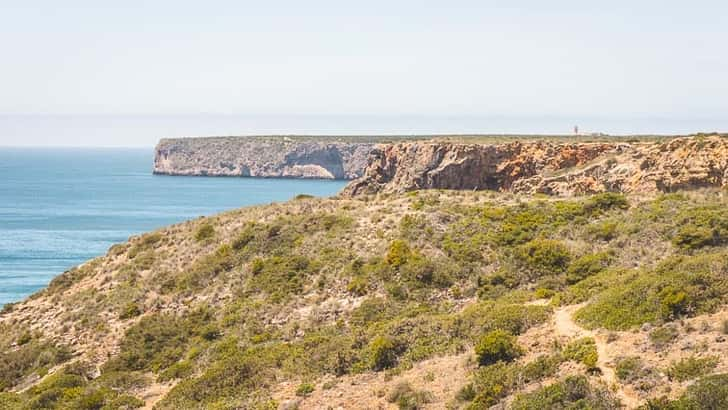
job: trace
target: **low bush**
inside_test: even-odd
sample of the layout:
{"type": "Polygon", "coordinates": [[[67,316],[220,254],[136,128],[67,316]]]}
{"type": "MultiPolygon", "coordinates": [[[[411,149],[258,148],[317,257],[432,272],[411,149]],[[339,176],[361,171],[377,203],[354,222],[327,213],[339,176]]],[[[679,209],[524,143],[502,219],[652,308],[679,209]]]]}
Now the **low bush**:
{"type": "Polygon", "coordinates": [[[666,397],[662,397],[649,400],[645,408],[652,410],[664,410],[707,409],[711,410],[716,409],[724,409],[728,408],[728,374],[717,374],[701,378],[689,386],[681,397],[676,400],[671,400],[666,397]]]}
{"type": "Polygon", "coordinates": [[[368,347],[370,359],[369,360],[370,365],[368,366],[375,371],[381,371],[396,366],[399,352],[401,348],[395,340],[386,336],[380,336],[373,339],[370,343],[368,347]]]}
{"type": "Polygon", "coordinates": [[[287,255],[273,256],[263,259],[257,259],[253,261],[251,268],[252,276],[247,283],[249,293],[258,293],[263,292],[269,296],[271,302],[275,303],[280,302],[289,298],[294,294],[299,294],[303,289],[308,277],[319,271],[319,265],[315,261],[303,256],[292,254],[287,255]]]}
{"type": "Polygon", "coordinates": [[[313,393],[315,389],[314,385],[310,383],[302,383],[297,387],[296,391],[296,395],[299,396],[306,397],[313,393]]]}
{"type": "Polygon", "coordinates": [[[13,387],[23,378],[31,374],[64,362],[71,358],[71,352],[66,348],[62,346],[57,346],[49,342],[38,339],[32,339],[21,345],[16,349],[9,349],[0,353],[0,392],[13,387]]]}
{"type": "Polygon", "coordinates": [[[251,394],[265,376],[265,370],[261,368],[261,361],[251,354],[234,347],[227,351],[220,357],[206,368],[203,374],[195,378],[188,378],[179,382],[155,407],[161,410],[173,410],[185,408],[212,408],[214,403],[222,403],[227,399],[232,400],[231,405],[235,408],[250,408],[255,407],[246,400],[255,399],[251,394]]]}
{"type": "Polygon", "coordinates": [[[124,306],[119,316],[119,320],[126,320],[140,315],[142,312],[137,303],[133,302],[130,302],[124,306]]]}
{"type": "Polygon", "coordinates": [[[644,391],[652,389],[656,384],[659,378],[655,370],[646,366],[642,360],[642,359],[636,356],[629,356],[616,359],[615,374],[620,381],[634,385],[639,390],[643,390],[644,391]]]}
{"type": "Polygon", "coordinates": [[[578,339],[568,344],[563,350],[563,354],[566,359],[581,362],[589,368],[595,368],[598,360],[598,355],[594,338],[584,338],[578,339]]]}
{"type": "Polygon", "coordinates": [[[575,316],[577,320],[589,327],[604,327],[611,330],[625,330],[646,323],[659,323],[673,320],[682,316],[690,316],[714,311],[722,302],[728,293],[728,284],[720,277],[727,265],[724,254],[719,253],[702,255],[687,258],[680,256],[667,259],[652,271],[641,271],[630,280],[620,283],[616,283],[596,296],[593,302],[579,310],[575,316]]]}
{"type": "Polygon", "coordinates": [[[702,357],[691,356],[672,363],[667,369],[666,373],[671,380],[684,381],[693,379],[710,373],[717,365],[719,361],[717,357],[714,356],[702,357]]]}
{"type": "Polygon", "coordinates": [[[371,284],[369,280],[366,276],[362,275],[358,275],[351,278],[347,286],[347,291],[352,294],[356,296],[363,296],[367,294],[371,284]]]}
{"type": "Polygon", "coordinates": [[[200,225],[196,230],[194,236],[195,240],[199,242],[207,241],[212,238],[215,234],[215,229],[213,225],[209,222],[205,222],[200,225]]]}
{"type": "Polygon", "coordinates": [[[531,278],[536,278],[546,275],[552,275],[562,273],[567,269],[571,260],[571,254],[568,248],[562,243],[556,240],[544,239],[536,239],[525,244],[519,247],[516,252],[516,257],[520,265],[526,268],[530,273],[531,278]]]}
{"type": "Polygon", "coordinates": [[[603,241],[610,241],[618,236],[619,228],[619,223],[612,221],[602,221],[588,226],[587,231],[588,234],[595,239],[603,241]]]}
{"type": "Polygon", "coordinates": [[[396,404],[400,410],[415,410],[422,409],[424,405],[431,402],[433,398],[432,394],[423,390],[415,390],[408,382],[401,382],[394,387],[387,396],[386,398],[388,402],[396,404]]]}
{"type": "Polygon", "coordinates": [[[508,362],[512,361],[521,356],[525,351],[519,346],[515,337],[507,332],[500,330],[494,330],[483,335],[475,346],[475,352],[479,365],[484,366],[490,365],[499,361],[508,362]]]}
{"type": "Polygon", "coordinates": [[[709,246],[719,246],[728,243],[728,213],[723,206],[706,206],[704,207],[690,208],[680,213],[676,225],[680,227],[673,238],[673,242],[677,247],[688,250],[693,250],[709,246]]]}
{"type": "Polygon", "coordinates": [[[516,410],[566,409],[615,409],[621,407],[618,400],[611,395],[608,391],[593,387],[585,376],[580,375],[578,376],[569,376],[564,380],[542,388],[531,393],[517,395],[510,408],[516,410]]]}
{"type": "Polygon", "coordinates": [[[201,341],[214,321],[214,313],[205,307],[188,312],[183,318],[170,314],[155,314],[144,317],[133,326],[128,329],[120,344],[120,353],[105,364],[103,368],[103,372],[118,371],[133,371],[150,370],[154,372],[159,372],[178,362],[187,350],[193,338],[198,337],[201,341]]]}
{"type": "Polygon", "coordinates": [[[601,193],[590,196],[584,203],[584,212],[589,215],[593,216],[599,213],[611,210],[618,209],[624,210],[629,208],[629,203],[627,199],[623,194],[610,192],[604,192],[606,193],[601,193]]]}
{"type": "Polygon", "coordinates": [[[157,379],[160,382],[164,382],[176,379],[182,379],[192,375],[193,371],[193,366],[191,362],[186,360],[182,360],[170,366],[160,373],[157,379]]]}
{"type": "Polygon", "coordinates": [[[221,245],[217,250],[196,260],[189,269],[181,274],[176,279],[176,289],[187,292],[205,287],[209,285],[211,281],[220,275],[233,269],[239,262],[235,254],[229,245],[221,245]]]}
{"type": "Polygon", "coordinates": [[[678,402],[682,406],[679,408],[700,409],[724,409],[728,408],[728,374],[721,374],[704,377],[688,387],[686,392],[678,402]]]}
{"type": "Polygon", "coordinates": [[[547,306],[512,304],[489,301],[484,301],[465,308],[459,316],[460,325],[462,328],[461,332],[474,341],[485,331],[500,329],[515,335],[521,334],[531,327],[545,322],[550,318],[552,310],[547,306]]]}
{"type": "Polygon", "coordinates": [[[413,256],[413,254],[409,246],[405,241],[401,240],[395,240],[390,244],[385,258],[385,262],[390,266],[397,268],[407,263],[409,259],[413,256]]]}
{"type": "Polygon", "coordinates": [[[612,261],[612,255],[608,252],[601,252],[592,254],[585,255],[574,260],[568,268],[566,274],[566,280],[568,284],[574,284],[599,273],[606,269],[612,261]]]}
{"type": "Polygon", "coordinates": [[[669,325],[665,325],[654,329],[650,332],[648,336],[653,346],[658,349],[662,349],[672,343],[678,336],[679,332],[675,326],[669,325]]]}

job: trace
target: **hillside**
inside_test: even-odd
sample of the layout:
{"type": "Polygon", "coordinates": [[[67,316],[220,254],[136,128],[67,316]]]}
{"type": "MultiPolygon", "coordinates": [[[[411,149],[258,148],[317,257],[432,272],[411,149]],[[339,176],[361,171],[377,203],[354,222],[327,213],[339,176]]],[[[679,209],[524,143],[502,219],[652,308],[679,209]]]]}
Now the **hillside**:
{"type": "Polygon", "coordinates": [[[377,197],[314,199],[303,196],[286,203],[241,209],[176,225],[113,246],[107,254],[55,278],[47,289],[3,310],[0,323],[0,409],[50,408],[77,409],[147,408],[166,409],[286,408],[503,408],[633,408],[650,403],[652,409],[723,408],[728,404],[728,205],[725,190],[703,190],[654,196],[604,194],[568,199],[507,193],[432,190],[377,197]]]}

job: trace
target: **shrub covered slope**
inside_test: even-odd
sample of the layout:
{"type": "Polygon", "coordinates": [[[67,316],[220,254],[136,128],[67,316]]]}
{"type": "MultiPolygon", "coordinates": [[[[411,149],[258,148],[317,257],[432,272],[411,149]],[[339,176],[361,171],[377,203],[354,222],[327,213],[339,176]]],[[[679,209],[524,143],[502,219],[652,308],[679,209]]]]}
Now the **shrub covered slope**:
{"type": "Polygon", "coordinates": [[[547,408],[726,408],[728,404],[728,313],[728,202],[725,191],[709,191],[641,198],[608,193],[574,199],[557,199],[482,192],[420,191],[401,196],[350,200],[301,197],[287,203],[233,211],[172,226],[116,245],[105,255],[60,275],[43,291],[18,304],[6,306],[0,317],[0,409],[107,409],[148,407],[178,409],[375,407],[484,409],[497,404],[516,409],[547,408]]]}

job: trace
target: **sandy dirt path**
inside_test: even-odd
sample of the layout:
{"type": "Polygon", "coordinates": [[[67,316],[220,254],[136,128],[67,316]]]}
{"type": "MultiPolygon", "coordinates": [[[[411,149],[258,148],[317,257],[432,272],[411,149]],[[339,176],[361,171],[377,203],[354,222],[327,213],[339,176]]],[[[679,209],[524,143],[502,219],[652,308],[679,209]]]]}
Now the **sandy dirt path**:
{"type": "Polygon", "coordinates": [[[626,407],[631,409],[639,407],[642,403],[642,401],[634,390],[628,386],[623,386],[617,379],[612,363],[619,353],[612,349],[607,341],[607,336],[582,327],[573,320],[573,316],[576,311],[581,308],[585,304],[579,304],[559,308],[554,313],[553,321],[555,330],[558,335],[569,338],[576,338],[589,337],[594,338],[598,355],[597,367],[602,371],[601,378],[610,389],[614,389],[614,392],[626,407]]]}

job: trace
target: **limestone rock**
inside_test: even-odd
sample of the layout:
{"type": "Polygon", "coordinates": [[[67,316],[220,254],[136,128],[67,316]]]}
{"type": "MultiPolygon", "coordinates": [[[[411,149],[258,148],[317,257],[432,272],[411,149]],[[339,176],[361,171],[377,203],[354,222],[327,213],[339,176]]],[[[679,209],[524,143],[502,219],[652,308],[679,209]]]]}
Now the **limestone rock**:
{"type": "Polygon", "coordinates": [[[382,193],[398,193],[422,189],[490,190],[569,196],[602,192],[648,193],[673,191],[706,187],[725,187],[728,183],[728,139],[724,136],[681,137],[659,142],[634,142],[562,143],[541,141],[498,144],[475,144],[440,142],[412,142],[377,146],[372,152],[363,177],[350,183],[343,191],[342,196],[382,193]]]}
{"type": "Polygon", "coordinates": [[[214,137],[210,138],[194,138],[162,139],[156,147],[153,173],[158,174],[171,175],[276,177],[338,179],[353,179],[361,176],[366,165],[367,156],[374,146],[373,142],[346,141],[330,137],[320,137],[316,139],[280,137],[276,138],[258,137],[214,137]]]}

